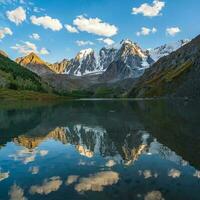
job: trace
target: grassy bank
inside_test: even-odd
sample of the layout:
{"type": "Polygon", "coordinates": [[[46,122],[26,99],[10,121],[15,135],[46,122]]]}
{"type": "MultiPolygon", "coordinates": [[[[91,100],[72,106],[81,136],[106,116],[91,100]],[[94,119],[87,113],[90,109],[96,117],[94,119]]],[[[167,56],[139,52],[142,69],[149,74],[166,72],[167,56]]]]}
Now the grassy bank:
{"type": "Polygon", "coordinates": [[[21,91],[16,90],[6,89],[0,89],[0,100],[1,102],[6,101],[24,101],[28,100],[35,101],[45,101],[45,102],[49,101],[62,100],[68,99],[70,98],[59,96],[54,94],[46,93],[37,92],[25,90],[19,90],[21,91]]]}

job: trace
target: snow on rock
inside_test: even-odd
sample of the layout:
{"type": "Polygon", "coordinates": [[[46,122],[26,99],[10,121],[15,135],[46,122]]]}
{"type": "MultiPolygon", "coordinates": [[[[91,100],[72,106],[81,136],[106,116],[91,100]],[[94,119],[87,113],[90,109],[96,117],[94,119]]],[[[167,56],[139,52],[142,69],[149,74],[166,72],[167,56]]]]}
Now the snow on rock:
{"type": "Polygon", "coordinates": [[[151,57],[155,62],[161,58],[168,55],[173,52],[175,51],[186,44],[191,40],[187,39],[184,39],[186,40],[179,40],[179,41],[168,44],[163,45],[159,47],[149,50],[149,53],[151,57]]]}

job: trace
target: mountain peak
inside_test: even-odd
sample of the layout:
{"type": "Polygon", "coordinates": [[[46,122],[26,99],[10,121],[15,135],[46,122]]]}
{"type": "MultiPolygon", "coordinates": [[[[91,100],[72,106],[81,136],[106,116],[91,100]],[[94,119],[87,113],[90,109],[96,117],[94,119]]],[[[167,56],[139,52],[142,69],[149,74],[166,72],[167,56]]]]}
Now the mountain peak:
{"type": "Polygon", "coordinates": [[[0,55],[3,55],[5,57],[9,57],[8,54],[1,50],[0,51],[0,55]]]}
{"type": "Polygon", "coordinates": [[[129,39],[125,39],[123,40],[119,43],[123,45],[124,44],[132,44],[130,45],[134,44],[133,41],[132,41],[129,39]]]}
{"type": "Polygon", "coordinates": [[[32,64],[42,64],[42,65],[46,63],[38,56],[38,55],[33,52],[31,52],[31,53],[25,56],[25,57],[18,58],[17,57],[16,62],[23,65],[32,64]]]}
{"type": "Polygon", "coordinates": [[[79,60],[87,58],[89,55],[94,54],[94,50],[90,48],[86,49],[84,49],[79,52],[76,57],[77,60],[79,60]]]}

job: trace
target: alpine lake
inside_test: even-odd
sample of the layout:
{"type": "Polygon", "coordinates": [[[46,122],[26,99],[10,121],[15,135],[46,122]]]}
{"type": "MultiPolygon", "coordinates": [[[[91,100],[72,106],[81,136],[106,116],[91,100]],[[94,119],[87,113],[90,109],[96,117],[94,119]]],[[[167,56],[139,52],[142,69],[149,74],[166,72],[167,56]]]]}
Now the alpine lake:
{"type": "Polygon", "coordinates": [[[98,100],[86,100],[69,101],[57,104],[37,105],[30,103],[23,103],[17,105],[6,103],[1,103],[0,108],[0,200],[110,200],[114,199],[121,200],[200,200],[200,101],[175,99],[171,100],[98,100]]]}

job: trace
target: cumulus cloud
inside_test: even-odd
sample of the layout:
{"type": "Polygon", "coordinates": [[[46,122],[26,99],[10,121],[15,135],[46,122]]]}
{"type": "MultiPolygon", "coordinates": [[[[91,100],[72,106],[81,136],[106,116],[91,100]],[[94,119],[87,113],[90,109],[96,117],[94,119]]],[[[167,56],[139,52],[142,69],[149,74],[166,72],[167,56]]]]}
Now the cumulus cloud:
{"type": "Polygon", "coordinates": [[[75,189],[77,192],[92,191],[103,191],[104,187],[107,186],[115,184],[119,181],[119,174],[115,172],[111,171],[107,171],[103,172],[100,172],[90,176],[86,178],[80,178],[78,184],[76,184],[75,189]]]}
{"type": "MultiPolygon", "coordinates": [[[[48,50],[47,49],[43,47],[42,49],[41,47],[41,50],[39,52],[40,55],[49,55],[50,54],[48,50]]],[[[48,152],[44,152],[43,150],[42,155],[40,151],[40,155],[43,156],[44,156],[48,154],[48,152]]]]}
{"type": "Polygon", "coordinates": [[[194,171],[196,172],[192,175],[195,177],[200,178],[200,171],[194,171]]]}
{"type": "MultiPolygon", "coordinates": [[[[45,55],[49,54],[49,51],[45,48],[44,47],[39,50],[38,49],[36,45],[35,44],[28,41],[24,42],[20,43],[22,44],[16,44],[16,45],[11,47],[12,49],[17,51],[19,53],[25,55],[29,54],[33,52],[37,54],[45,55]]],[[[25,158],[24,162],[27,163],[28,161],[31,162],[29,161],[34,160],[34,156],[36,155],[32,155],[32,156],[25,158]]],[[[41,153],[40,154],[41,156],[41,153]]],[[[44,154],[43,155],[44,157],[44,154]]]]}
{"type": "Polygon", "coordinates": [[[26,55],[32,52],[37,53],[37,49],[36,45],[30,42],[26,41],[26,42],[21,43],[23,44],[15,44],[17,45],[10,47],[13,49],[17,51],[18,53],[26,55]]]}
{"type": "Polygon", "coordinates": [[[60,31],[63,27],[61,23],[58,19],[54,19],[49,16],[35,17],[37,16],[31,16],[30,21],[31,19],[32,24],[39,26],[41,26],[45,28],[46,29],[51,29],[53,31],[60,31]]]}
{"type": "Polygon", "coordinates": [[[132,14],[136,15],[138,14],[142,14],[144,16],[150,17],[154,17],[162,14],[160,14],[160,13],[165,6],[165,2],[163,1],[158,0],[154,0],[152,4],[151,5],[147,3],[145,3],[141,5],[137,8],[133,8],[132,10],[132,14]]]}
{"type": "Polygon", "coordinates": [[[25,198],[24,195],[24,190],[20,187],[18,185],[14,184],[11,188],[9,192],[10,200],[27,200],[26,196],[25,198]]]}
{"type": "Polygon", "coordinates": [[[171,36],[174,36],[180,32],[181,32],[180,28],[178,27],[170,27],[172,28],[167,28],[166,31],[167,34],[171,36]]]}
{"type": "Polygon", "coordinates": [[[152,177],[157,178],[158,176],[158,174],[156,173],[154,173],[150,170],[145,170],[143,171],[139,170],[139,174],[140,176],[143,175],[145,179],[152,178],[152,177]]]}
{"type": "Polygon", "coordinates": [[[11,11],[7,11],[6,14],[8,18],[11,22],[13,22],[17,25],[21,24],[22,22],[26,20],[26,10],[24,10],[21,6],[17,8],[16,9],[11,11]]]}
{"type": "Polygon", "coordinates": [[[38,166],[34,166],[29,168],[29,172],[31,172],[31,174],[35,175],[39,173],[39,167],[38,166]]]}
{"type": "MultiPolygon", "coordinates": [[[[48,154],[48,150],[40,150],[39,152],[41,156],[46,156],[48,154]]],[[[49,54],[48,50],[45,49],[47,48],[43,48],[40,50],[40,54],[47,55],[45,54],[49,54]]]]}
{"type": "Polygon", "coordinates": [[[146,27],[142,27],[141,30],[136,33],[137,36],[142,36],[140,35],[146,36],[152,33],[156,33],[157,31],[158,30],[154,27],[151,29],[146,27]]]}
{"type": "Polygon", "coordinates": [[[45,179],[42,184],[43,185],[37,185],[31,186],[30,190],[30,194],[44,194],[46,195],[52,192],[54,192],[58,190],[62,184],[62,179],[61,181],[60,177],[53,177],[49,179],[45,179]]]}
{"type": "Polygon", "coordinates": [[[114,160],[110,160],[106,162],[105,166],[108,167],[112,167],[116,165],[116,162],[114,160]]]}
{"type": "Polygon", "coordinates": [[[90,45],[94,45],[94,43],[90,41],[87,41],[77,40],[76,43],[78,46],[83,46],[90,45]]]}
{"type": "Polygon", "coordinates": [[[175,169],[171,169],[168,174],[169,177],[175,178],[179,178],[181,176],[181,172],[180,171],[175,169]]]}
{"type": "Polygon", "coordinates": [[[78,16],[73,22],[73,24],[77,26],[77,27],[80,31],[84,31],[90,33],[102,36],[109,37],[116,35],[118,31],[118,29],[115,25],[111,25],[107,23],[102,21],[101,19],[97,18],[87,18],[81,15],[82,16],[78,16]]]}
{"type": "Polygon", "coordinates": [[[2,39],[7,35],[13,35],[13,33],[10,28],[6,27],[1,29],[0,30],[0,41],[2,39]]]}
{"type": "Polygon", "coordinates": [[[145,196],[144,200],[164,200],[163,196],[162,198],[162,193],[159,191],[152,191],[148,193],[145,195],[145,196]]]}
{"type": "Polygon", "coordinates": [[[73,184],[73,183],[77,182],[77,181],[79,177],[80,176],[75,175],[72,175],[68,176],[68,177],[65,183],[67,186],[73,184]]]}
{"type": "Polygon", "coordinates": [[[44,12],[45,10],[45,9],[37,7],[34,7],[33,10],[36,14],[37,13],[44,12]]]}
{"type": "Polygon", "coordinates": [[[99,38],[98,40],[104,43],[109,46],[114,44],[115,43],[112,39],[108,38],[99,38]]]}
{"type": "Polygon", "coordinates": [[[34,33],[29,36],[31,39],[37,40],[40,40],[40,35],[36,33],[34,33]]]}
{"type": "Polygon", "coordinates": [[[35,155],[31,155],[33,156],[26,157],[23,161],[24,164],[27,164],[35,161],[35,155]]]}
{"type": "Polygon", "coordinates": [[[65,27],[70,33],[79,33],[79,32],[76,27],[74,27],[70,25],[66,24],[65,27]]]}
{"type": "Polygon", "coordinates": [[[9,172],[3,172],[5,173],[0,172],[0,182],[8,178],[9,176],[9,172]]]}

